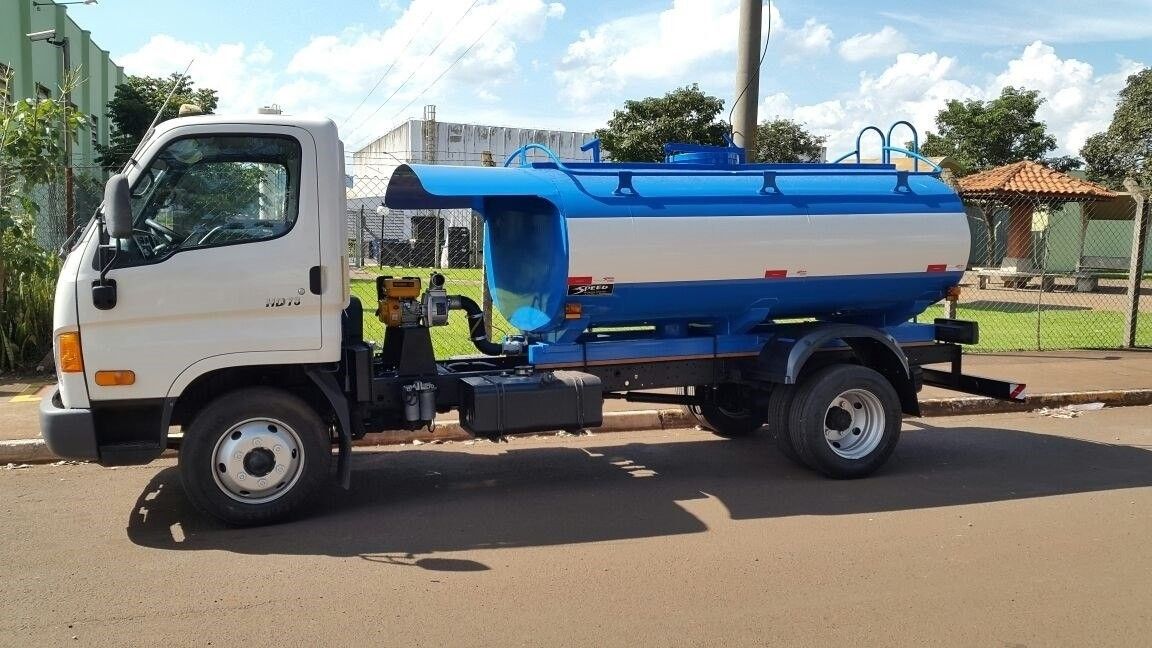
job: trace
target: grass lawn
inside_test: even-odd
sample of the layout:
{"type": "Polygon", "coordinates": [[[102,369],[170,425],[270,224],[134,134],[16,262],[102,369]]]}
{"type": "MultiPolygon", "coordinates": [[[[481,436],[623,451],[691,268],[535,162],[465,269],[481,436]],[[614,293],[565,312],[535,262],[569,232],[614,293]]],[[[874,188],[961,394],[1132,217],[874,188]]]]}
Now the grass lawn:
{"type": "MultiPolygon", "coordinates": [[[[1038,316],[1034,308],[1023,312],[967,306],[960,302],[957,311],[957,318],[980,322],[980,344],[966,347],[977,352],[1083,348],[1115,348],[1122,344],[1125,314],[1116,311],[1051,309],[1041,311],[1038,316]],[[1039,346],[1037,342],[1037,327],[1039,323],[1039,346]]],[[[1137,345],[1152,345],[1152,315],[1143,312],[1137,327],[1137,345]]],[[[931,306],[918,320],[930,322],[934,318],[944,316],[943,305],[931,306]]]]}

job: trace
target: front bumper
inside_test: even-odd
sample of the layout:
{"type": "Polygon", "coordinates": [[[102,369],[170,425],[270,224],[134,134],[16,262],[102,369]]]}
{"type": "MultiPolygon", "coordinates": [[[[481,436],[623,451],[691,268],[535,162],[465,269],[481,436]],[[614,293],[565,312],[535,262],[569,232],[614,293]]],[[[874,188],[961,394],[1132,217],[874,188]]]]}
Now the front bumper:
{"type": "Polygon", "coordinates": [[[69,459],[98,460],[99,456],[93,415],[91,409],[67,409],[62,404],[58,389],[55,389],[50,398],[43,398],[40,403],[40,424],[41,434],[49,449],[58,456],[69,459]]]}

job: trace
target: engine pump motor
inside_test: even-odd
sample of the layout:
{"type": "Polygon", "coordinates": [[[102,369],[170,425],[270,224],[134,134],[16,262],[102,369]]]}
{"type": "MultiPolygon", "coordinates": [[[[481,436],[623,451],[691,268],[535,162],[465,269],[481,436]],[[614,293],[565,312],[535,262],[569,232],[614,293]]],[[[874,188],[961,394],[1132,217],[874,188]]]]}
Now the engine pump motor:
{"type": "Polygon", "coordinates": [[[377,278],[377,287],[378,303],[377,316],[386,326],[395,327],[442,326],[448,323],[449,299],[444,287],[445,281],[444,275],[434,272],[429,279],[429,288],[421,295],[422,282],[420,278],[382,276],[377,278]]]}

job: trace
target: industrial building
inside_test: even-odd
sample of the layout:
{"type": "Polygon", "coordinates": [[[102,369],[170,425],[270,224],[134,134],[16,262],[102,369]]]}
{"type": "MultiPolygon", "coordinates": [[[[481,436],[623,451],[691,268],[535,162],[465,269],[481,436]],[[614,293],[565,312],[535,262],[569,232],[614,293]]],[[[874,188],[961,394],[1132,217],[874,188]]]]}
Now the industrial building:
{"type": "MultiPolygon", "coordinates": [[[[596,137],[594,133],[444,122],[436,120],[435,106],[426,106],[423,119],[410,119],[353,153],[348,169],[347,189],[348,231],[353,247],[362,246],[365,256],[379,259],[383,265],[418,267],[479,267],[481,229],[471,210],[454,209],[423,212],[401,212],[383,207],[383,197],[390,175],[399,165],[410,163],[479,166],[499,166],[520,147],[532,143],[546,145],[563,161],[591,161],[591,153],[580,150],[582,146],[596,137]]],[[[530,161],[543,161],[548,158],[537,150],[527,154],[530,161]]]]}

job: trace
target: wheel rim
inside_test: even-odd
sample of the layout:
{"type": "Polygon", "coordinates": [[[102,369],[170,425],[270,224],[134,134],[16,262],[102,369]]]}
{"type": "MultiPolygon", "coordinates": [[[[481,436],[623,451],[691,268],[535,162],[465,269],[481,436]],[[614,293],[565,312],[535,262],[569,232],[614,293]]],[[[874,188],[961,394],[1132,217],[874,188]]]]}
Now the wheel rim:
{"type": "Polygon", "coordinates": [[[249,504],[259,504],[272,501],[286,494],[300,477],[305,459],[300,438],[291,427],[278,420],[267,418],[255,418],[236,423],[222,434],[215,445],[212,470],[215,482],[222,492],[237,501],[249,504]]]}
{"type": "Polygon", "coordinates": [[[824,420],[825,440],[829,448],[836,454],[847,459],[859,459],[868,455],[879,445],[886,429],[886,416],[879,398],[871,392],[859,389],[851,389],[843,392],[833,399],[826,411],[824,420]]]}

